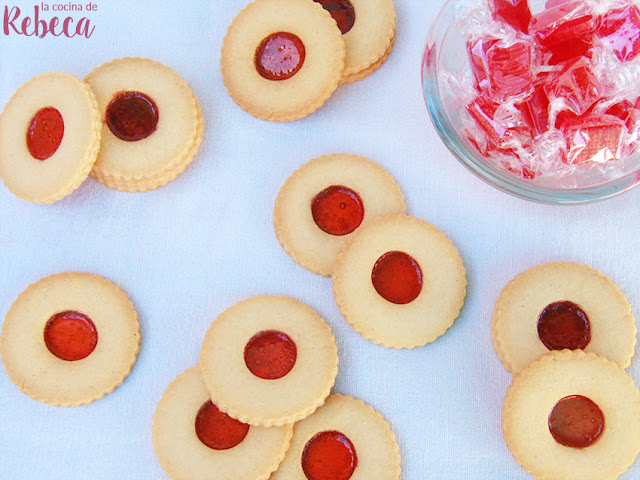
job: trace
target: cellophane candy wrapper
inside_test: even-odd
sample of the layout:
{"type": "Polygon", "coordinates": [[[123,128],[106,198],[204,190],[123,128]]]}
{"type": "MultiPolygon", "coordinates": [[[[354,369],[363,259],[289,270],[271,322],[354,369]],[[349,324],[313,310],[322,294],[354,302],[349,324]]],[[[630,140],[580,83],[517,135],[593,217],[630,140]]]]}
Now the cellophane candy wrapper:
{"type": "Polygon", "coordinates": [[[640,90],[640,10],[634,2],[622,0],[551,0],[538,4],[535,12],[527,0],[479,0],[462,2],[457,13],[456,32],[464,41],[466,58],[460,68],[444,69],[439,79],[441,89],[464,138],[487,161],[531,182],[558,188],[578,188],[590,186],[623,176],[640,163],[640,90]]]}

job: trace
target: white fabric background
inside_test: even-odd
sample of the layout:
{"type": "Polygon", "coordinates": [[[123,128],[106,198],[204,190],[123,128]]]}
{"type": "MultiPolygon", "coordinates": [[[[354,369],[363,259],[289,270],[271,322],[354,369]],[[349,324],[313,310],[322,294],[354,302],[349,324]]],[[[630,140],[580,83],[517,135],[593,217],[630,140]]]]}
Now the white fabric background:
{"type": "MultiPolygon", "coordinates": [[[[578,207],[555,207],[529,203],[506,195],[481,182],[456,161],[440,141],[428,117],[421,92],[420,63],[427,30],[444,0],[396,0],[398,23],[395,50],[380,71],[365,80],[340,88],[321,110],[303,120],[281,125],[258,120],[240,110],[226,93],[219,72],[219,51],[226,27],[247,0],[189,2],[170,0],[98,0],[99,10],[89,16],[97,29],[90,39],[0,37],[0,102],[3,106],[15,89],[30,77],[53,69],[84,76],[95,66],[120,56],[147,56],[171,66],[187,80],[202,104],[206,122],[205,141],[192,167],[167,187],[141,195],[111,191],[90,178],[71,196],[49,207],[22,202],[0,186],[0,319],[24,287],[42,277],[64,271],[89,271],[113,280],[129,294],[140,315],[143,344],[131,375],[115,392],[89,406],[64,409],[41,404],[20,393],[0,369],[0,479],[164,479],[151,445],[151,419],[156,404],[170,380],[196,362],[205,331],[217,314],[240,299],[257,294],[288,294],[316,308],[332,327],[339,347],[340,368],[335,390],[368,401],[389,420],[401,446],[403,479],[531,479],[511,457],[501,437],[500,418],[502,399],[511,379],[493,353],[489,327],[493,304],[501,288],[518,273],[537,264],[553,260],[581,261],[603,271],[619,284],[640,317],[640,190],[598,204],[578,207]],[[313,157],[334,152],[356,153],[376,160],[390,171],[404,190],[410,213],[434,223],[450,236],[461,252],[468,271],[468,297],[461,315],[449,332],[433,344],[410,351],[387,350],[362,339],[344,322],[333,300],[330,280],[312,274],[294,264],[279,246],[272,228],[272,207],[279,188],[292,171],[313,157]]],[[[636,358],[628,372],[640,382],[640,363],[636,358]]],[[[639,461],[621,479],[639,478],[639,461]]],[[[12,3],[31,10],[35,2],[20,0],[12,3]]]]}

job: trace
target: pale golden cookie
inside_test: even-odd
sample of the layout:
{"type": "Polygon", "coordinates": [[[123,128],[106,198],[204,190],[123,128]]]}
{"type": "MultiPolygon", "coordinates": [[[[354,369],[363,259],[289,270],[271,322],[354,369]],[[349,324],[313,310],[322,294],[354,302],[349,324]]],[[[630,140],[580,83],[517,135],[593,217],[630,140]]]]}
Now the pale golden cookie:
{"type": "MultiPolygon", "coordinates": [[[[318,472],[333,473],[335,477],[329,475],[325,478],[345,478],[344,470],[329,461],[320,453],[314,451],[312,439],[321,437],[324,432],[331,432],[342,440],[340,451],[350,442],[356,465],[349,480],[399,480],[401,470],[399,449],[394,435],[385,419],[370,406],[359,400],[338,394],[333,394],[327,400],[313,415],[295,425],[291,446],[279,468],[272,476],[270,480],[300,480],[304,479],[319,480],[318,472]]],[[[331,450],[325,442],[325,452],[331,455],[331,450]]]]}
{"type": "Polygon", "coordinates": [[[237,419],[253,425],[270,426],[292,423],[308,416],[325,401],[335,380],[338,364],[337,348],[330,328],[316,312],[306,305],[289,297],[271,296],[258,296],[241,301],[220,314],[208,330],[203,343],[200,358],[204,381],[214,403],[220,410],[237,419]],[[256,369],[262,367],[270,373],[272,369],[278,373],[270,379],[265,378],[265,373],[256,369]]]}
{"type": "Polygon", "coordinates": [[[140,342],[138,317],[131,302],[120,288],[108,280],[86,273],[73,272],[49,276],[34,283],[21,293],[11,307],[5,318],[0,335],[0,352],[3,363],[10,378],[24,393],[37,400],[56,406],[76,406],[90,403],[113,391],[129,374],[138,354],[140,342]],[[76,319],[78,313],[89,318],[97,333],[97,343],[87,356],[80,359],[68,360],[54,354],[52,348],[56,347],[66,350],[67,344],[81,334],[73,326],[59,334],[58,343],[49,344],[45,333],[57,317],[70,312],[76,319]]]}
{"type": "Polygon", "coordinates": [[[127,57],[108,62],[91,71],[85,79],[94,89],[105,123],[103,129],[101,151],[92,173],[99,181],[112,188],[130,191],[145,191],[165,185],[183,171],[193,159],[200,143],[203,129],[200,108],[196,98],[184,80],[174,71],[161,63],[148,59],[127,57]],[[144,100],[132,99],[117,111],[114,106],[124,96],[144,96],[144,100]],[[109,112],[123,111],[126,116],[120,124],[110,121],[109,112]],[[132,127],[131,117],[138,122],[139,129],[132,127]]]}
{"type": "Polygon", "coordinates": [[[361,80],[369,76],[381,67],[382,64],[386,61],[392,50],[395,42],[395,31],[391,43],[388,48],[384,55],[376,62],[369,67],[359,72],[348,75],[343,76],[339,84],[346,84],[353,83],[357,81],[361,80]]]}
{"type": "Polygon", "coordinates": [[[6,105],[0,117],[0,177],[7,188],[19,198],[36,203],[52,203],[72,193],[88,176],[98,155],[101,132],[101,118],[96,99],[88,85],[74,76],[66,73],[50,72],[32,78],[17,90],[6,105]],[[61,136],[55,135],[56,128],[51,117],[41,119],[38,126],[35,119],[45,110],[53,111],[55,109],[62,121],[61,136]],[[52,140],[52,136],[57,136],[57,141],[52,140]],[[30,135],[35,145],[29,141],[30,135]]]}
{"type": "MultiPolygon", "coordinates": [[[[611,280],[600,272],[585,265],[567,262],[552,262],[534,267],[520,274],[503,289],[495,305],[491,329],[494,348],[508,372],[517,373],[541,355],[550,351],[540,339],[538,331],[539,318],[546,307],[557,302],[571,302],[581,308],[586,315],[590,326],[590,340],[584,349],[609,358],[623,368],[628,367],[634,351],[637,330],[631,308],[622,292],[611,280]]],[[[556,349],[573,348],[565,344],[556,349]]]]}
{"type": "Polygon", "coordinates": [[[158,461],[169,477],[174,480],[266,480],[278,466],[284,457],[290,443],[293,425],[266,428],[250,426],[245,436],[237,445],[222,449],[211,448],[201,441],[196,430],[196,418],[204,404],[211,399],[203,383],[199,366],[195,366],[182,373],[168,387],[157,406],[153,419],[153,443],[158,461]]]}
{"type": "MultiPolygon", "coordinates": [[[[630,377],[614,363],[593,353],[586,353],[581,350],[564,350],[549,353],[541,357],[516,376],[505,397],[502,420],[505,441],[517,461],[536,478],[543,480],[613,480],[629,468],[640,450],[640,396],[630,377]],[[550,415],[559,401],[570,396],[579,396],[587,398],[596,404],[604,417],[604,426],[599,437],[592,435],[588,438],[596,438],[595,442],[582,448],[566,446],[556,441],[550,429],[550,415]]],[[[595,416],[588,421],[596,425],[595,416]]]]}
{"type": "Polygon", "coordinates": [[[459,254],[452,242],[439,229],[423,220],[403,215],[394,215],[375,220],[361,227],[343,246],[336,260],[332,276],[335,300],[347,322],[366,339],[385,347],[398,348],[413,348],[433,341],[440,336],[453,324],[462,307],[466,293],[465,269],[459,254]],[[398,275],[398,269],[406,265],[408,274],[405,278],[398,275]],[[378,288],[385,292],[386,298],[379,292],[378,288]],[[403,298],[395,297],[396,293],[402,294],[403,298]],[[374,268],[376,280],[374,285],[374,268]]]}
{"type": "Polygon", "coordinates": [[[262,119],[274,121],[288,121],[305,117],[320,107],[336,89],[343,73],[345,57],[345,42],[331,15],[318,4],[309,0],[255,0],[242,10],[230,25],[224,38],[221,55],[221,69],[224,82],[230,95],[239,106],[252,115],[262,119]],[[298,71],[289,78],[273,80],[259,74],[256,64],[256,51],[267,37],[280,32],[296,36],[304,46],[304,61],[298,71]]]}
{"type": "Polygon", "coordinates": [[[364,213],[362,223],[385,215],[405,213],[406,205],[400,188],[388,172],[378,164],[366,158],[355,155],[343,154],[335,154],[318,157],[303,165],[288,178],[281,189],[275,202],[274,221],[276,236],[286,252],[301,266],[315,273],[330,276],[339,248],[356,232],[340,235],[329,234],[318,226],[312,213],[312,206],[317,196],[327,188],[339,186],[348,188],[360,197],[364,213]]]}

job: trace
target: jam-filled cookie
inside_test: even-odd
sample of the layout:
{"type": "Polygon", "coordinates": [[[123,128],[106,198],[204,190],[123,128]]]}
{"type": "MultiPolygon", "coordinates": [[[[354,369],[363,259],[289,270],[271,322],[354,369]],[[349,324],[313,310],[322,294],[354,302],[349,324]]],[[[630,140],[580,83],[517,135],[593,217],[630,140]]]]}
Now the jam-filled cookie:
{"type": "Polygon", "coordinates": [[[335,154],[320,157],[310,161],[294,172],[287,180],[281,189],[275,203],[274,224],[277,237],[286,252],[300,265],[315,273],[329,276],[340,248],[356,229],[365,222],[386,215],[405,213],[406,209],[403,195],[398,185],[387,171],[375,162],[357,155],[335,154]]]}
{"type": "Polygon", "coordinates": [[[72,193],[88,176],[98,155],[102,124],[96,98],[87,84],[74,76],[66,73],[50,72],[34,77],[19,88],[6,105],[0,117],[0,176],[6,187],[19,198],[36,203],[52,203],[72,193]]]}
{"type": "Polygon", "coordinates": [[[395,38],[395,12],[393,0],[314,0],[324,6],[336,21],[343,35],[346,47],[345,67],[341,83],[350,83],[366,77],[378,69],[388,56],[392,48],[395,38]]]}
{"type": "Polygon", "coordinates": [[[304,117],[316,110],[325,102],[337,87],[344,71],[345,53],[345,42],[331,15],[318,4],[309,0],[255,0],[240,12],[230,25],[224,38],[221,55],[221,69],[224,82],[230,95],[238,105],[252,115],[262,119],[277,121],[289,121],[304,117]]]}
{"type": "Polygon", "coordinates": [[[120,58],[102,65],[90,72],[85,79],[92,87],[96,95],[104,121],[100,153],[91,175],[110,188],[133,192],[142,192],[163,186],[176,178],[193,160],[202,140],[203,120],[198,101],[184,80],[173,70],[159,62],[140,58],[120,58]]]}
{"type": "Polygon", "coordinates": [[[10,378],[22,391],[34,399],[56,406],[76,406],[90,403],[113,391],[129,374],[138,354],[140,342],[138,317],[131,302],[120,288],[108,280],[86,273],[73,272],[49,276],[34,283],[20,294],[6,315],[0,334],[0,356],[10,378]]]}
{"type": "Polygon", "coordinates": [[[289,445],[292,434],[292,425],[265,428],[247,425],[221,412],[211,400],[202,380],[199,366],[195,366],[180,374],[168,387],[157,406],[153,421],[153,443],[158,461],[169,477],[174,480],[266,480],[281,462],[289,445]]]}
{"type": "Polygon", "coordinates": [[[516,376],[505,397],[502,420],[505,441],[517,461],[536,478],[543,480],[613,480],[629,468],[640,451],[640,395],[632,380],[619,366],[603,357],[580,350],[548,352],[516,376]]]}
{"type": "Polygon", "coordinates": [[[324,403],[336,378],[338,363],[337,348],[330,328],[316,312],[306,305],[291,298],[276,296],[258,296],[241,301],[220,314],[208,330],[204,340],[200,356],[203,378],[212,400],[220,410],[237,419],[253,425],[266,426],[282,425],[303,419],[324,403]]]}
{"type": "Polygon", "coordinates": [[[495,351],[507,370],[513,373],[517,373],[541,355],[551,350],[582,349],[607,357],[624,369],[629,366],[636,342],[636,327],[631,308],[622,292],[611,280],[600,272],[585,265],[567,262],[553,262],[537,266],[520,274],[503,289],[495,305],[492,324],[492,337],[495,351]]]}
{"type": "Polygon", "coordinates": [[[444,333],[453,323],[461,310],[466,292],[465,268],[457,250],[450,240],[439,229],[423,220],[404,215],[395,215],[380,218],[362,226],[343,246],[336,260],[332,275],[335,300],[347,322],[365,338],[383,346],[395,348],[413,348],[433,341],[444,333]]]}
{"type": "Polygon", "coordinates": [[[398,480],[401,470],[399,449],[392,430],[382,416],[371,407],[360,400],[334,393],[313,415],[295,425],[291,445],[280,467],[272,476],[270,480],[291,480],[296,479],[319,480],[398,480]]]}

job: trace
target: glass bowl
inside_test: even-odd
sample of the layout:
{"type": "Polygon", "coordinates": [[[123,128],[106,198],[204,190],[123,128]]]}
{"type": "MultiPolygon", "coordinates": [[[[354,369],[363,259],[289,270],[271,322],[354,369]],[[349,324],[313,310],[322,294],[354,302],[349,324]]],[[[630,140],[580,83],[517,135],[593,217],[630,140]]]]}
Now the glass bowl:
{"type": "MultiPolygon", "coordinates": [[[[542,177],[530,180],[519,177],[479,154],[455,125],[461,125],[461,115],[468,115],[452,87],[451,78],[460,78],[471,75],[471,68],[466,49],[466,39],[459,30],[459,21],[469,10],[488,0],[448,0],[435,20],[429,32],[422,62],[422,77],[424,96],[432,120],[440,137],[456,158],[476,175],[497,189],[523,199],[547,204],[570,205],[589,203],[609,198],[622,193],[640,184],[640,152],[616,162],[622,162],[623,167],[607,178],[604,174],[595,175],[581,180],[581,184],[568,187],[557,186],[555,180],[542,177]]],[[[543,9],[543,0],[529,0],[534,14],[543,9]]]]}

